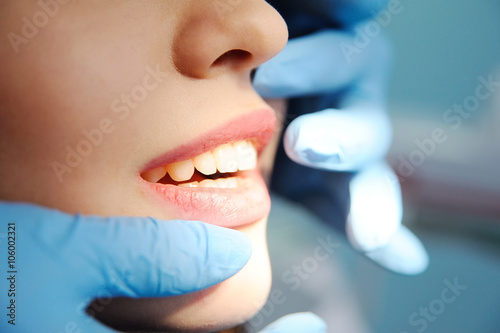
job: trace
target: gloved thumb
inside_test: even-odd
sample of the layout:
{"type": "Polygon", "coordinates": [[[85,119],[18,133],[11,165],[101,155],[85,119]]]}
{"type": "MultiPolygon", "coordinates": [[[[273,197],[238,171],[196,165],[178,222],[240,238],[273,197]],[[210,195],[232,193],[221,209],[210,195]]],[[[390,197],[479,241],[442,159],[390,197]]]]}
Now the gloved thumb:
{"type": "MultiPolygon", "coordinates": [[[[83,220],[80,226],[83,234],[101,234],[92,241],[99,252],[105,253],[108,260],[99,260],[96,265],[101,266],[104,272],[109,275],[106,281],[112,281],[109,287],[122,296],[137,297],[153,297],[179,295],[203,289],[221,282],[237,273],[248,261],[252,251],[250,241],[246,235],[238,231],[220,227],[197,221],[170,220],[166,221],[150,218],[112,217],[104,220],[98,217],[78,217],[83,220]]],[[[74,235],[84,241],[81,237],[74,235]]]]}
{"type": "MultiPolygon", "coordinates": [[[[102,325],[92,320],[85,312],[87,306],[94,298],[122,296],[141,297],[178,295],[202,289],[223,281],[238,272],[247,262],[251,254],[250,240],[241,232],[194,221],[162,221],[150,218],[134,217],[109,217],[74,215],[29,204],[0,202],[0,227],[10,233],[12,250],[6,251],[0,255],[2,262],[8,263],[7,255],[11,256],[9,269],[21,292],[16,297],[16,303],[19,313],[29,313],[32,320],[19,321],[15,326],[21,331],[32,331],[33,322],[37,323],[40,332],[66,328],[67,331],[108,332],[102,325]]],[[[7,290],[8,279],[1,279],[0,284],[1,290],[7,290]]],[[[8,240],[0,236],[0,244],[8,240]]],[[[0,326],[7,325],[5,320],[0,326]]]]}
{"type": "Polygon", "coordinates": [[[227,279],[236,273],[244,266],[251,256],[251,245],[249,239],[241,232],[196,221],[162,221],[157,219],[140,217],[104,217],[67,214],[59,211],[29,204],[0,203],[2,220],[15,222],[23,247],[18,256],[19,264],[26,271],[31,270],[43,281],[53,281],[49,276],[56,276],[66,281],[79,281],[80,297],[91,296],[98,290],[107,289],[115,296],[144,297],[178,295],[206,288],[227,279]],[[46,280],[42,277],[45,273],[49,275],[46,280]]]}

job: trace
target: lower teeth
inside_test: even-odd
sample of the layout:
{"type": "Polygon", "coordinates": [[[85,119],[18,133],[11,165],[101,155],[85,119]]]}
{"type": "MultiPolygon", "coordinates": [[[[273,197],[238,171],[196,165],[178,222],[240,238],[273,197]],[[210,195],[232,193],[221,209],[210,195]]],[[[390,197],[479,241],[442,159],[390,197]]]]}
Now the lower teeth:
{"type": "Polygon", "coordinates": [[[238,181],[237,177],[230,177],[228,178],[210,179],[206,179],[200,182],[194,182],[179,184],[178,186],[182,187],[195,188],[199,187],[208,188],[222,188],[226,189],[235,188],[238,186],[238,181]]]}

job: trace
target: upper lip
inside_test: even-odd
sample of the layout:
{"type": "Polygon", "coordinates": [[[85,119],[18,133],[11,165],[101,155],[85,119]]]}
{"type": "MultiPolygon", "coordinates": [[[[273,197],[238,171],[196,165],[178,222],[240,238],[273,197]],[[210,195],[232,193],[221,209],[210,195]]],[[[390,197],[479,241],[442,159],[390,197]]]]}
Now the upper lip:
{"type": "Polygon", "coordinates": [[[261,151],[271,138],[274,133],[276,126],[276,117],[274,112],[268,108],[264,108],[246,113],[208,131],[189,142],[179,146],[152,160],[145,166],[141,172],[143,172],[167,165],[176,162],[184,160],[200,155],[221,145],[227,143],[235,142],[247,139],[252,139],[258,151],[261,151]]]}

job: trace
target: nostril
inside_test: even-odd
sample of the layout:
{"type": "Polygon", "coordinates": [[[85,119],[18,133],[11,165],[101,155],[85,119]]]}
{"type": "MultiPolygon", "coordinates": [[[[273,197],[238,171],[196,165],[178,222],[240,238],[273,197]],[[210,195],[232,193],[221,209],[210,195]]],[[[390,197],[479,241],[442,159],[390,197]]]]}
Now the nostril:
{"type": "Polygon", "coordinates": [[[243,64],[250,61],[252,59],[252,55],[250,52],[238,49],[235,49],[228,51],[223,54],[216,59],[211,65],[215,67],[227,66],[232,67],[236,67],[240,65],[238,64],[243,64]]]}

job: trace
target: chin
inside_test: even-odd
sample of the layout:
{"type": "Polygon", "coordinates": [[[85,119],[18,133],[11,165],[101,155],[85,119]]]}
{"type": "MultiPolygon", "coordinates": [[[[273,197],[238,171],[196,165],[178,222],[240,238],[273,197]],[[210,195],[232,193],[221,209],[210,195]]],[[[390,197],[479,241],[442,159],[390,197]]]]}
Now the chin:
{"type": "Polygon", "coordinates": [[[143,298],[139,299],[127,298],[115,298],[97,303],[93,308],[95,313],[95,318],[114,329],[131,332],[212,332],[232,328],[247,321],[257,313],[264,304],[268,296],[271,285],[271,271],[266,241],[266,231],[267,217],[254,223],[235,228],[247,234],[251,240],[253,251],[251,259],[243,269],[228,280],[207,289],[185,295],[159,298],[143,298]]]}

